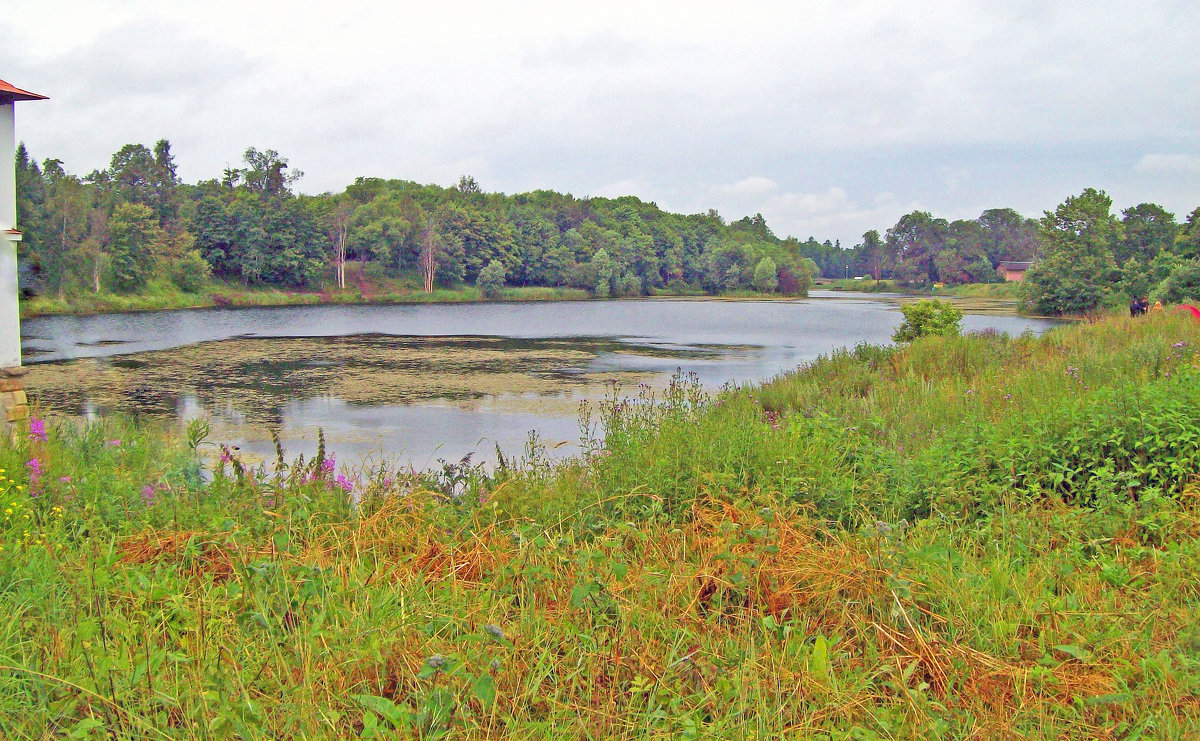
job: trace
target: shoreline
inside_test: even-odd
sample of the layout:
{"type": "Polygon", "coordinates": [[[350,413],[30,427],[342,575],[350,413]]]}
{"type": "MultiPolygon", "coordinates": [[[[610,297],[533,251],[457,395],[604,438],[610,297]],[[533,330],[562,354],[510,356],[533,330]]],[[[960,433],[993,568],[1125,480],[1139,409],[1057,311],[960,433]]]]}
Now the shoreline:
{"type": "Polygon", "coordinates": [[[390,306],[443,304],[522,303],[664,299],[715,301],[787,301],[810,298],[813,290],[842,294],[858,293],[881,298],[901,297],[905,298],[928,297],[965,301],[981,300],[1011,303],[1012,313],[1033,318],[1043,318],[1020,312],[1016,299],[998,292],[989,292],[983,295],[948,293],[941,294],[890,287],[885,290],[833,283],[818,283],[805,294],[763,294],[750,291],[720,294],[660,292],[642,296],[600,298],[583,289],[555,287],[517,287],[504,289],[500,298],[487,300],[473,287],[454,290],[438,290],[431,294],[383,292],[371,296],[356,292],[332,293],[299,291],[257,290],[229,293],[218,290],[200,294],[170,293],[163,295],[124,296],[104,294],[93,303],[61,301],[40,296],[21,300],[20,320],[54,316],[86,317],[109,314],[130,314],[222,308],[265,308],[299,306],[390,306]]]}

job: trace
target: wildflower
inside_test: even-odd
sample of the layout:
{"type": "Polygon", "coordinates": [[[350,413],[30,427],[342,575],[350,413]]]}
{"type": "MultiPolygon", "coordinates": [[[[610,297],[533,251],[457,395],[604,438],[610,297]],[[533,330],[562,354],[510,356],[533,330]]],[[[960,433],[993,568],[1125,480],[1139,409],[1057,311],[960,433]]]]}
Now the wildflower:
{"type": "Polygon", "coordinates": [[[448,662],[446,658],[439,654],[434,654],[427,659],[426,664],[431,668],[435,670],[441,670],[448,662]]]}
{"type": "Polygon", "coordinates": [[[145,505],[148,507],[153,506],[157,489],[155,485],[151,484],[146,484],[142,490],[142,498],[145,505]]]}
{"type": "Polygon", "coordinates": [[[45,420],[31,417],[30,422],[30,426],[29,439],[40,442],[46,442],[48,438],[45,429],[45,420]]]}
{"type": "Polygon", "coordinates": [[[354,483],[343,474],[339,474],[335,479],[336,484],[341,487],[344,491],[349,492],[354,488],[354,483]]]}
{"type": "Polygon", "coordinates": [[[327,474],[332,473],[336,467],[336,461],[334,457],[331,457],[324,460],[321,465],[321,472],[327,474]]]}
{"type": "Polygon", "coordinates": [[[122,445],[122,441],[119,439],[111,439],[106,442],[106,446],[111,447],[119,447],[122,445]]]}
{"type": "Polygon", "coordinates": [[[69,476],[61,476],[58,480],[63,483],[70,483],[72,479],[71,480],[71,476],[67,475],[69,476]]]}
{"type": "Polygon", "coordinates": [[[232,454],[226,446],[222,445],[221,447],[220,462],[224,464],[232,461],[232,454]]]}
{"type": "Polygon", "coordinates": [[[484,626],[484,630],[493,638],[498,641],[503,640],[505,637],[503,630],[498,625],[492,624],[488,624],[484,626]]]}
{"type": "Polygon", "coordinates": [[[1172,345],[1172,348],[1177,348],[1175,349],[1181,348],[1187,346],[1188,343],[1185,341],[1178,341],[1172,345]]]}
{"type": "Polygon", "coordinates": [[[30,475],[30,482],[35,485],[41,479],[42,471],[40,460],[37,458],[32,458],[26,463],[26,467],[29,469],[30,475]]]}

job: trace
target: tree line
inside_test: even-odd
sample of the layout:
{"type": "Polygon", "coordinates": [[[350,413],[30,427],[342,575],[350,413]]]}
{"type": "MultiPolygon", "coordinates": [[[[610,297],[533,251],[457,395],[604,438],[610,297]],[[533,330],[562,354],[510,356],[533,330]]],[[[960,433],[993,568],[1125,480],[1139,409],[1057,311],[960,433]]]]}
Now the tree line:
{"type": "MultiPolygon", "coordinates": [[[[1044,298],[1054,282],[1062,243],[1050,214],[1039,222],[1006,208],[986,210],[977,219],[948,221],[919,210],[906,215],[883,234],[869,230],[855,247],[774,235],[760,213],[727,223],[714,211],[688,215],[667,212],[635,197],[582,198],[547,190],[512,195],[484,192],[475,179],[466,175],[452,188],[379,178],[358,178],[340,193],[301,196],[292,189],[301,174],[275,150],[246,149],[240,167],[227,167],[220,177],[189,184],[180,180],[169,141],[125,145],[112,156],[108,167],[81,177],[68,173],[59,159],[35,162],[22,143],[16,153],[18,217],[22,231],[22,286],[34,292],[62,295],[74,291],[137,293],[166,280],[187,291],[200,291],[213,279],[252,285],[320,288],[331,283],[345,288],[347,264],[357,262],[365,278],[413,278],[425,291],[473,284],[492,297],[509,285],[583,288],[598,296],[634,296],[660,292],[757,292],[803,295],[816,277],[868,276],[914,286],[997,281],[1001,261],[1042,261],[1031,274],[1031,305],[1046,313],[1086,310],[1086,302],[1044,298]]],[[[1178,266],[1159,254],[1165,251],[1183,260],[1196,255],[1174,245],[1195,232],[1195,212],[1183,228],[1159,206],[1143,204],[1112,220],[1103,238],[1112,253],[1098,301],[1115,292],[1149,290],[1178,266]]]]}
{"type": "Polygon", "coordinates": [[[1044,243],[1042,258],[1028,273],[1023,288],[1023,298],[1030,309],[1043,314],[1084,314],[1106,305],[1110,306],[1140,298],[1173,303],[1200,299],[1200,208],[1193,210],[1181,225],[1173,214],[1155,204],[1145,203],[1123,210],[1119,217],[1112,212],[1112,200],[1104,191],[1088,188],[1077,196],[1069,197],[1052,212],[1047,212],[1038,224],[1044,243]]]}
{"type": "Polygon", "coordinates": [[[18,218],[25,237],[22,248],[22,285],[35,292],[59,294],[76,290],[137,292],[165,279],[185,290],[199,291],[212,278],[249,285],[319,287],[332,282],[345,288],[347,263],[360,262],[362,276],[382,278],[417,277],[425,291],[474,285],[493,295],[505,286],[547,286],[581,288],[600,296],[636,296],[658,291],[805,293],[820,270],[796,248],[796,241],[776,238],[759,216],[726,224],[716,212],[687,215],[670,213],[634,197],[581,198],[546,190],[514,195],[484,192],[468,175],[449,188],[398,180],[359,178],[341,193],[306,196],[292,191],[299,174],[275,150],[246,149],[242,167],[227,167],[221,177],[187,185],[179,179],[169,142],[161,140],[152,149],[139,144],[126,145],[113,155],[108,168],[80,177],[68,173],[59,160],[34,161],[23,144],[16,151],[18,218]]]}

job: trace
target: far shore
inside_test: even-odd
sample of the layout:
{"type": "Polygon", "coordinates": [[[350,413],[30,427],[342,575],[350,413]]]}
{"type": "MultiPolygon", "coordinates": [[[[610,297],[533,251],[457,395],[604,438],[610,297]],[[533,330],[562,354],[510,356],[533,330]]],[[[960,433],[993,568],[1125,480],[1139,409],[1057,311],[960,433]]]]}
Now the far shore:
{"type": "MultiPolygon", "coordinates": [[[[157,290],[146,293],[126,295],[103,292],[69,297],[35,296],[21,301],[21,318],[62,315],[70,316],[213,308],[235,308],[331,305],[376,305],[603,300],[584,289],[533,286],[504,288],[498,298],[488,300],[477,287],[465,286],[454,289],[439,289],[429,293],[405,287],[358,285],[344,289],[306,290],[287,290],[275,288],[253,288],[229,284],[214,283],[206,291],[185,292],[169,287],[156,286],[157,290]]],[[[826,280],[817,281],[812,290],[899,294],[908,297],[926,296],[983,300],[982,310],[998,309],[1005,313],[1017,313],[1015,284],[973,284],[935,288],[917,288],[897,286],[891,281],[826,280]]],[[[704,300],[790,300],[804,298],[805,294],[770,294],[751,291],[717,294],[689,291],[658,290],[646,296],[628,298],[670,298],[704,300]]]]}

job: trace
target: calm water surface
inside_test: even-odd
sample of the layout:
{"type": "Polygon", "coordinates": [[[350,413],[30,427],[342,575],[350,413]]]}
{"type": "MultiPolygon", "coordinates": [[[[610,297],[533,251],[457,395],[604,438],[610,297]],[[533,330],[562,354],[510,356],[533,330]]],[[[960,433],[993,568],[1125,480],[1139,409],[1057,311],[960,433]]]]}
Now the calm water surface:
{"type": "MultiPolygon", "coordinates": [[[[695,373],[706,387],[764,380],[838,347],[863,342],[886,343],[902,318],[894,297],[816,292],[809,298],[791,301],[648,300],[507,304],[291,307],[199,310],[32,319],[22,323],[31,394],[43,409],[62,415],[96,415],[114,411],[172,419],[180,423],[202,415],[211,422],[214,440],[236,444],[252,455],[270,456],[270,430],[278,432],[289,454],[313,453],[318,427],[344,462],[384,456],[422,467],[476,452],[478,457],[493,458],[497,446],[507,454],[520,453],[532,429],[560,455],[578,450],[578,404],[604,395],[613,379],[632,395],[640,382],[659,387],[675,372],[695,373]]],[[[1053,321],[1006,315],[967,314],[964,330],[1045,331],[1053,321]]]]}

